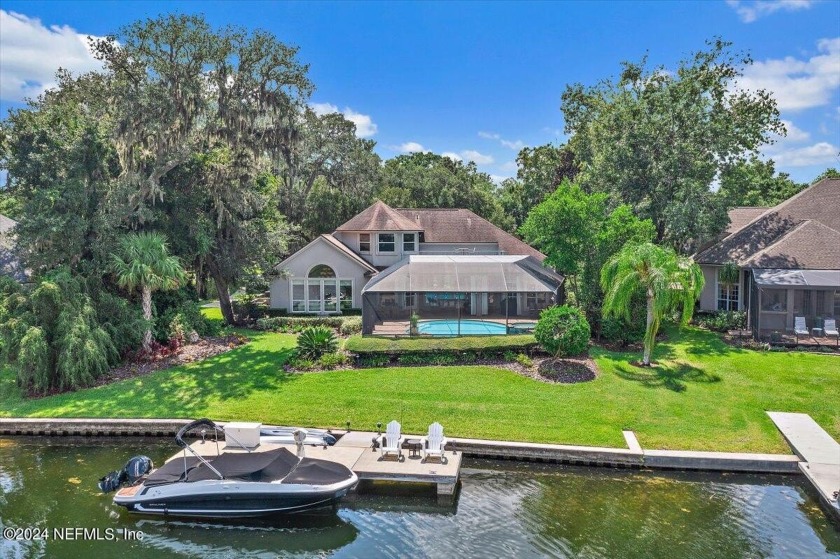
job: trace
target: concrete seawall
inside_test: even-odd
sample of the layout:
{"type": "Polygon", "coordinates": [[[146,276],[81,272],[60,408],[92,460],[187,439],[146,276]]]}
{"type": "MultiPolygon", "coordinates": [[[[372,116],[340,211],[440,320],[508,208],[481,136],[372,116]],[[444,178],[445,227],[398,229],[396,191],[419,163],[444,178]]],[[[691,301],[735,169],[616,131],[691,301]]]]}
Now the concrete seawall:
{"type": "MultiPolygon", "coordinates": [[[[557,463],[604,467],[665,469],[790,474],[800,474],[798,456],[790,455],[652,450],[642,449],[632,432],[626,430],[624,434],[629,448],[596,447],[458,438],[452,439],[447,449],[461,453],[466,457],[557,463]]],[[[192,420],[186,419],[92,419],[66,418],[0,418],[0,435],[33,436],[161,436],[165,437],[174,436],[179,429],[192,420]]],[[[333,430],[336,435],[344,434],[343,430],[333,430]]]]}

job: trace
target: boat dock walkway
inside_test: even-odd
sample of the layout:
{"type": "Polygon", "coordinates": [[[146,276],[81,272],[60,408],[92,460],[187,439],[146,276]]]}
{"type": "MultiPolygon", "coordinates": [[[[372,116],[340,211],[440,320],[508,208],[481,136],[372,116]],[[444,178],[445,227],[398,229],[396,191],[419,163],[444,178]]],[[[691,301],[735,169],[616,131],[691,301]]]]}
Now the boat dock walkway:
{"type": "Polygon", "coordinates": [[[838,492],[840,492],[840,445],[808,415],[801,413],[767,412],[769,416],[793,450],[800,458],[799,469],[817,490],[821,499],[836,518],[840,519],[840,506],[838,506],[838,492]]]}
{"type": "MultiPolygon", "coordinates": [[[[385,481],[436,484],[438,496],[453,496],[459,479],[462,457],[462,452],[446,450],[443,461],[435,457],[423,462],[421,453],[403,449],[401,461],[394,455],[382,457],[379,451],[372,448],[372,439],[378,435],[373,432],[352,431],[343,435],[335,445],[325,447],[308,445],[304,447],[305,456],[333,461],[345,465],[355,473],[361,481],[385,481]]],[[[190,446],[202,456],[216,456],[216,444],[210,440],[193,442],[190,446]]],[[[297,445],[262,444],[255,451],[264,451],[283,446],[296,454],[297,445]]],[[[225,452],[246,452],[242,449],[225,447],[223,441],[219,443],[225,452]]],[[[409,438],[420,439],[422,436],[404,435],[404,439],[409,438]]],[[[182,457],[183,452],[179,452],[168,460],[182,457]]]]}

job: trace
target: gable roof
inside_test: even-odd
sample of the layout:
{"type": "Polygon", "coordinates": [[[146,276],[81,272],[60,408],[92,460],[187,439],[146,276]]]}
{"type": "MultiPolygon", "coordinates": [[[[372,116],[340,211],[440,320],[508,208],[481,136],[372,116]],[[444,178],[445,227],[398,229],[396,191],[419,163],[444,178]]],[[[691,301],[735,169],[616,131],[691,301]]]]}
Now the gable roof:
{"type": "Polygon", "coordinates": [[[417,231],[417,226],[385,203],[378,200],[370,206],[337,228],[336,231],[417,231]]]}
{"type": "Polygon", "coordinates": [[[739,229],[734,231],[719,242],[704,250],[694,258],[698,263],[721,265],[728,262],[733,262],[742,267],[824,269],[840,269],[836,235],[840,229],[840,179],[823,179],[776,206],[767,210],[739,229]]]}
{"type": "Polygon", "coordinates": [[[424,242],[431,243],[497,243],[500,250],[506,254],[532,256],[542,263],[546,256],[526,243],[467,209],[429,209],[399,208],[395,210],[415,224],[415,228],[424,231],[424,242]]]}
{"type": "Polygon", "coordinates": [[[302,248],[298,250],[276,265],[275,269],[279,269],[293,259],[304,252],[316,243],[324,242],[352,261],[358,264],[372,274],[378,273],[378,270],[369,263],[363,259],[343,243],[331,235],[325,234],[321,234],[312,241],[302,248]]]}

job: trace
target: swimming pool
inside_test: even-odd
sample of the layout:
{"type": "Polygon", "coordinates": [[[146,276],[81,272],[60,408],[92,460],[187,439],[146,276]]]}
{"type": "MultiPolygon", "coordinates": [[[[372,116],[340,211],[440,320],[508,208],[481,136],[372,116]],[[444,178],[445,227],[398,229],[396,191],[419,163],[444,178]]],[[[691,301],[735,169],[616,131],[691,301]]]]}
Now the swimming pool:
{"type": "MultiPolygon", "coordinates": [[[[491,321],[473,320],[468,319],[460,321],[460,331],[459,328],[459,321],[455,319],[440,319],[436,320],[428,320],[420,321],[418,325],[419,334],[446,336],[469,335],[503,335],[508,333],[505,324],[491,321]]],[[[520,323],[511,325],[510,333],[522,333],[532,331],[535,323],[520,323]]]]}

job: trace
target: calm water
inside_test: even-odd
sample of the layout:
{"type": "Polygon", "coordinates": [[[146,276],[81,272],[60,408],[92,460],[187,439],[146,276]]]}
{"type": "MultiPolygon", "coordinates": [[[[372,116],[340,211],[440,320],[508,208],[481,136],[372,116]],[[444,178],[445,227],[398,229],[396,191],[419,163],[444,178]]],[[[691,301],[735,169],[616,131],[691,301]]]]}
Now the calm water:
{"type": "Polygon", "coordinates": [[[322,556],[351,557],[534,557],[634,558],[799,558],[840,557],[840,532],[829,522],[799,478],[774,476],[666,475],[659,473],[541,466],[473,460],[464,462],[462,490],[455,504],[439,505],[433,493],[386,486],[344,502],[337,511],[259,521],[196,523],[155,520],[130,515],[112,505],[110,496],[101,495],[95,485],[98,477],[121,466],[130,456],[143,453],[160,462],[174,451],[169,441],[129,439],[117,440],[50,441],[0,438],[0,526],[10,527],[130,529],[144,532],[144,541],[81,541],[13,542],[0,539],[0,558],[48,557],[299,557],[322,556]]]}

